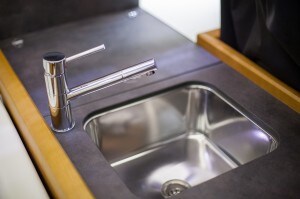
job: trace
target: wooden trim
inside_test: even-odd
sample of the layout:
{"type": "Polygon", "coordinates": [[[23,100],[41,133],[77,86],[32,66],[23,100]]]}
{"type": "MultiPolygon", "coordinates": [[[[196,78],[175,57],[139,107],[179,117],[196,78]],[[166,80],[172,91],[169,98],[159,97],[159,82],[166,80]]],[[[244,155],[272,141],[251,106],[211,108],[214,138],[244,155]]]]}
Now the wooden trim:
{"type": "Polygon", "coordinates": [[[300,114],[300,93],[287,85],[277,78],[272,75],[268,72],[255,63],[220,40],[220,30],[215,30],[209,32],[198,35],[197,40],[197,44],[200,45],[207,50],[231,67],[246,77],[266,91],[285,104],[300,114]]]}
{"type": "Polygon", "coordinates": [[[40,113],[24,87],[11,67],[0,49],[0,88],[5,104],[13,119],[23,140],[26,147],[30,154],[47,186],[50,191],[50,195],[56,198],[94,198],[92,194],[70,160],[52,132],[48,127],[40,113]]]}

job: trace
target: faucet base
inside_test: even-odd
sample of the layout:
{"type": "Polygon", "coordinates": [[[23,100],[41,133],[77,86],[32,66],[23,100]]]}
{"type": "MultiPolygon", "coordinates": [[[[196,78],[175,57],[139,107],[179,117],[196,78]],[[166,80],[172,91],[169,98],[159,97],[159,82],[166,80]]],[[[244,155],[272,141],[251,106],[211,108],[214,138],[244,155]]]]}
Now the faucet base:
{"type": "Polygon", "coordinates": [[[54,128],[52,124],[50,126],[53,131],[59,133],[64,133],[69,131],[73,129],[75,125],[75,124],[74,120],[71,124],[72,125],[68,128],[62,129],[58,129],[54,128]]]}
{"type": "Polygon", "coordinates": [[[71,109],[71,105],[68,101],[67,104],[67,105],[62,108],[49,107],[50,112],[51,116],[51,129],[55,132],[60,132],[58,133],[70,131],[75,125],[75,121],[73,119],[71,109]]]}

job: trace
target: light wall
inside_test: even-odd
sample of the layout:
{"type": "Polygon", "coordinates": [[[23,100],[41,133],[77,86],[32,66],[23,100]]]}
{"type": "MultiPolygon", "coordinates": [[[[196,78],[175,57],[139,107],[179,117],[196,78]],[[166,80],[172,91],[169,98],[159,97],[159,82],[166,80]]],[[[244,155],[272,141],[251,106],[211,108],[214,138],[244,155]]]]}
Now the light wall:
{"type": "Polygon", "coordinates": [[[189,39],[195,42],[196,40],[196,34],[200,33],[215,29],[220,27],[220,0],[140,0],[140,7],[156,17],[176,30],[185,36],[189,39]]]}

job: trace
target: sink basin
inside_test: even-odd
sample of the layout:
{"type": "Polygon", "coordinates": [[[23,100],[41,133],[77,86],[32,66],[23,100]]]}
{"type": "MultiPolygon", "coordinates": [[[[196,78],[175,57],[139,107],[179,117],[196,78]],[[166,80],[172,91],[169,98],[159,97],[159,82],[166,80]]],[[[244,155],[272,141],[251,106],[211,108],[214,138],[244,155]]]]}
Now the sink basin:
{"type": "Polygon", "coordinates": [[[230,101],[221,93],[207,86],[194,84],[180,86],[158,94],[103,112],[97,112],[88,117],[84,125],[85,130],[101,151],[105,157],[131,191],[140,198],[167,198],[177,194],[184,190],[197,185],[273,151],[278,145],[278,138],[269,130],[256,124],[237,105],[230,101]]]}

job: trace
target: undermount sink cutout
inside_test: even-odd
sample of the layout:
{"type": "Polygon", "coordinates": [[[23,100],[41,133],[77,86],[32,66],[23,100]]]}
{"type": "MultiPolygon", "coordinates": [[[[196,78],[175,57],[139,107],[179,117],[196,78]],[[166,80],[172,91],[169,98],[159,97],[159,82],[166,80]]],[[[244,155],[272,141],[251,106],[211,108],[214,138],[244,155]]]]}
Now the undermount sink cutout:
{"type": "Polygon", "coordinates": [[[84,129],[96,144],[108,161],[131,191],[140,198],[167,198],[206,181],[275,150],[278,145],[277,137],[271,131],[267,131],[257,125],[235,105],[218,92],[206,86],[193,84],[179,87],[151,97],[144,99],[101,113],[95,114],[87,119],[84,125],[84,129]]]}

